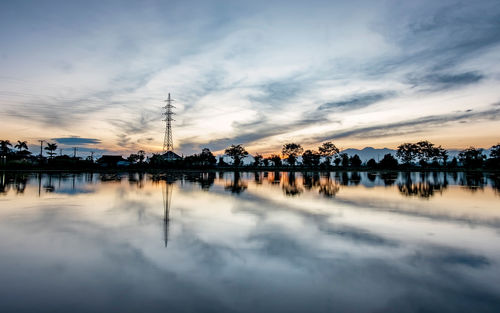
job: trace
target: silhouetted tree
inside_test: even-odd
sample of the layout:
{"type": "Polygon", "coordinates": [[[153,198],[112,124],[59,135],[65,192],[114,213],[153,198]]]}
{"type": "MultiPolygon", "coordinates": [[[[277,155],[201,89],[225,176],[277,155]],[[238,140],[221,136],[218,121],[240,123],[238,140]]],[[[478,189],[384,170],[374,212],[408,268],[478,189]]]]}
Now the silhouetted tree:
{"type": "Polygon", "coordinates": [[[225,153],[233,159],[233,165],[235,166],[239,166],[242,158],[243,158],[248,155],[248,152],[239,144],[237,145],[232,145],[225,150],[225,153]]]}
{"type": "Polygon", "coordinates": [[[218,166],[227,166],[227,164],[224,160],[223,156],[220,156],[218,162],[218,166]]]}
{"type": "Polygon", "coordinates": [[[447,164],[447,161],[449,157],[448,152],[448,151],[440,146],[437,149],[437,157],[442,161],[444,166],[448,165],[447,164]]]}
{"type": "Polygon", "coordinates": [[[490,157],[487,161],[487,167],[490,168],[500,168],[500,144],[499,144],[492,146],[490,149],[490,157]]]}
{"type": "Polygon", "coordinates": [[[496,159],[500,159],[500,143],[496,145],[495,145],[490,148],[490,158],[496,159]]]}
{"type": "Polygon", "coordinates": [[[352,167],[360,167],[362,163],[361,159],[360,159],[359,155],[355,154],[355,155],[350,157],[349,162],[352,167]]]}
{"type": "Polygon", "coordinates": [[[270,165],[269,164],[270,159],[268,158],[264,158],[262,161],[265,167],[266,165],[266,167],[270,165]]]}
{"type": "Polygon", "coordinates": [[[15,144],[15,148],[17,148],[19,152],[23,151],[24,150],[28,150],[27,141],[22,141],[18,140],[16,146],[15,144]]]}
{"type": "Polygon", "coordinates": [[[349,167],[350,163],[349,161],[349,157],[347,153],[341,153],[340,155],[341,163],[343,167],[349,167]]]}
{"type": "Polygon", "coordinates": [[[450,163],[450,165],[449,163],[450,167],[455,168],[458,166],[458,161],[456,157],[454,157],[450,163]]]}
{"type": "Polygon", "coordinates": [[[385,154],[383,158],[379,163],[380,168],[385,169],[394,169],[398,167],[398,162],[396,158],[395,158],[390,154],[385,154]]]}
{"type": "Polygon", "coordinates": [[[55,143],[47,143],[47,147],[44,148],[47,152],[48,153],[50,158],[52,159],[56,153],[55,152],[57,149],[57,144],[55,143]]]}
{"type": "Polygon", "coordinates": [[[338,155],[337,156],[334,160],[334,162],[335,166],[336,166],[338,167],[342,161],[341,157],[338,155]]]}
{"type": "Polygon", "coordinates": [[[254,157],[254,166],[258,167],[259,166],[260,166],[263,159],[263,156],[257,153],[254,157]]]}
{"type": "Polygon", "coordinates": [[[274,154],[270,156],[269,159],[273,162],[274,166],[280,166],[282,165],[282,161],[280,156],[276,154],[274,154]]]}
{"type": "Polygon", "coordinates": [[[477,149],[473,147],[469,147],[469,148],[462,150],[459,154],[459,158],[462,163],[465,167],[472,168],[478,168],[482,166],[483,162],[486,157],[483,153],[483,149],[477,149]]]}
{"type": "Polygon", "coordinates": [[[136,163],[139,159],[139,155],[137,154],[131,154],[127,157],[127,161],[129,161],[131,163],[136,163]]]}
{"type": "Polygon", "coordinates": [[[431,159],[436,155],[436,151],[434,147],[434,144],[428,141],[421,141],[416,143],[416,147],[417,149],[416,153],[421,162],[421,165],[426,165],[430,159],[431,159]]]}
{"type": "Polygon", "coordinates": [[[142,163],[143,163],[143,162],[145,158],[145,154],[146,154],[144,150],[139,150],[137,154],[138,156],[139,162],[142,163]]]}
{"type": "Polygon", "coordinates": [[[331,165],[331,161],[332,157],[340,152],[338,148],[331,142],[326,142],[322,144],[318,149],[320,155],[326,158],[326,164],[331,165]]]}
{"type": "Polygon", "coordinates": [[[282,153],[283,157],[287,159],[288,163],[293,166],[295,165],[296,159],[301,153],[302,155],[303,150],[302,146],[300,144],[292,143],[288,143],[284,145],[283,144],[282,153]]]}
{"type": "Polygon", "coordinates": [[[375,168],[377,167],[377,163],[375,159],[371,158],[373,159],[368,160],[367,165],[366,163],[367,167],[371,168],[375,168]]]}
{"type": "Polygon", "coordinates": [[[398,146],[397,150],[396,155],[402,162],[406,164],[410,164],[419,154],[419,148],[416,144],[410,143],[405,143],[398,146]]]}
{"type": "Polygon", "coordinates": [[[10,153],[10,148],[8,147],[12,146],[12,145],[9,140],[0,140],[0,152],[2,156],[5,156],[10,153]]]}
{"type": "Polygon", "coordinates": [[[320,159],[320,155],[318,152],[310,150],[306,150],[302,155],[302,161],[305,166],[318,166],[319,164],[320,159]]]}
{"type": "Polygon", "coordinates": [[[203,164],[203,165],[207,165],[212,166],[216,164],[216,158],[208,148],[203,148],[201,153],[200,155],[200,159],[203,164]]]}

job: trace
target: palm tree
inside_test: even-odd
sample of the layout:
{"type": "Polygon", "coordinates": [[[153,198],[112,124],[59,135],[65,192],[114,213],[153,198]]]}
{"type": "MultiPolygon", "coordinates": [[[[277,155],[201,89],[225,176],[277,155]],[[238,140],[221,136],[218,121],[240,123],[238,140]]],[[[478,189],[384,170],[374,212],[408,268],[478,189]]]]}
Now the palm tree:
{"type": "Polygon", "coordinates": [[[13,146],[12,145],[9,140],[0,140],[0,147],[1,155],[4,156],[10,151],[9,146],[13,146]]]}
{"type": "Polygon", "coordinates": [[[23,150],[28,150],[27,141],[22,141],[18,140],[16,145],[15,146],[19,151],[20,153],[23,150]]]}
{"type": "Polygon", "coordinates": [[[50,157],[51,158],[53,158],[55,154],[55,152],[53,151],[57,150],[57,144],[55,143],[47,143],[47,147],[43,148],[46,150],[47,150],[50,157]]]}

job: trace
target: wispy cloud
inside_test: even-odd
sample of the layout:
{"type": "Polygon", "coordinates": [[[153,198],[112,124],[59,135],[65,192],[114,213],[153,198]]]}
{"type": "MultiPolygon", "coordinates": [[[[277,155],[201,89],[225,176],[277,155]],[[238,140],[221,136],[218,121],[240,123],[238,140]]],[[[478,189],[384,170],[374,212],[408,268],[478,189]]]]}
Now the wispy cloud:
{"type": "Polygon", "coordinates": [[[66,145],[71,145],[75,146],[91,144],[100,144],[101,140],[94,138],[71,137],[61,137],[59,138],[51,138],[58,143],[66,145]]]}

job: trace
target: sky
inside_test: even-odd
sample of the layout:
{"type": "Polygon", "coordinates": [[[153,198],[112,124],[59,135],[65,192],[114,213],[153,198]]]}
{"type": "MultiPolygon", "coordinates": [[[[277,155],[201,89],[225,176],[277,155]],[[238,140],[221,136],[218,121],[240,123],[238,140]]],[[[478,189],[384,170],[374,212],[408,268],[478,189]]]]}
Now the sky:
{"type": "Polygon", "coordinates": [[[176,111],[173,133],[175,151],[184,154],[198,152],[205,146],[218,153],[231,144],[243,144],[250,153],[268,154],[279,151],[285,142],[301,143],[305,148],[315,148],[324,141],[332,141],[340,148],[394,148],[402,143],[426,139],[450,149],[461,149],[471,145],[486,148],[500,142],[500,2],[496,0],[460,1],[315,1],[198,1],[0,1],[0,139],[27,140],[34,150],[39,139],[55,142],[69,153],[72,146],[86,152],[127,154],[142,149],[149,153],[162,151],[165,124],[160,113],[169,92],[175,100],[176,111]]]}

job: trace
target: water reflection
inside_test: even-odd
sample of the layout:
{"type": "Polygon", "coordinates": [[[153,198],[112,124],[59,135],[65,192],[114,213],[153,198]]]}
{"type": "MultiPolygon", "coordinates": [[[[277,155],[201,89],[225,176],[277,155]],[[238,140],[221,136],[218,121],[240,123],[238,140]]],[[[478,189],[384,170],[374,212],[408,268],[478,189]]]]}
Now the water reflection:
{"type": "MultiPolygon", "coordinates": [[[[343,187],[356,186],[372,187],[379,186],[391,187],[396,186],[401,195],[412,197],[429,198],[444,192],[450,186],[462,186],[471,192],[476,192],[491,187],[496,193],[500,192],[500,178],[498,174],[461,172],[446,173],[442,172],[344,172],[259,172],[251,173],[231,172],[177,173],[168,175],[168,179],[175,181],[182,181],[197,184],[203,191],[209,191],[219,179],[224,181],[224,189],[235,194],[240,194],[246,191],[250,181],[256,185],[268,184],[280,186],[284,195],[292,197],[300,196],[304,191],[316,191],[321,194],[331,197],[338,193],[343,187]]],[[[37,181],[38,188],[38,194],[47,193],[93,193],[93,189],[89,187],[98,181],[102,183],[119,183],[125,178],[130,185],[140,189],[144,188],[147,177],[145,173],[102,173],[98,174],[86,173],[39,173],[35,174],[2,172],[0,176],[0,194],[6,194],[12,189],[18,194],[23,194],[29,182],[37,181]]],[[[151,175],[152,180],[166,178],[165,174],[151,175]]]]}
{"type": "Polygon", "coordinates": [[[239,194],[246,190],[247,188],[247,183],[242,180],[240,176],[240,172],[234,172],[232,178],[229,182],[230,183],[226,183],[225,190],[229,191],[234,194],[239,194]]]}
{"type": "Polygon", "coordinates": [[[93,174],[89,173],[0,173],[0,278],[1,312],[58,311],[135,311],[214,312],[370,312],[375,311],[424,312],[496,312],[500,304],[498,278],[500,274],[500,223],[498,175],[461,173],[309,172],[215,173],[138,173],[93,174]]]}

